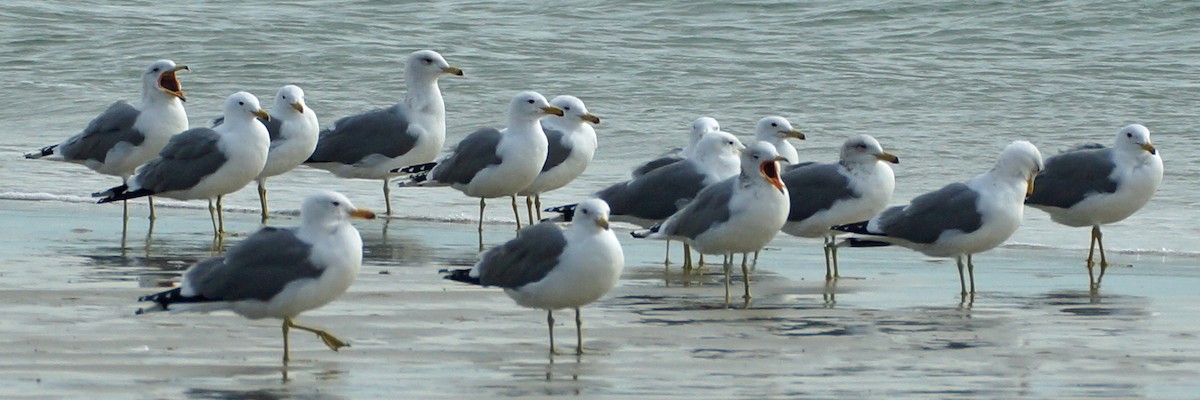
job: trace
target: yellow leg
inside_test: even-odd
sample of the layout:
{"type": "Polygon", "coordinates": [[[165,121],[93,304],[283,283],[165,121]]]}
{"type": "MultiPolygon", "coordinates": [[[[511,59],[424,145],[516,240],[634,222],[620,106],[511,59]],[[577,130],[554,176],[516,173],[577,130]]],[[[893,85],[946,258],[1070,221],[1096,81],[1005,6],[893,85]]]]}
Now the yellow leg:
{"type": "Polygon", "coordinates": [[[285,318],[282,324],[282,332],[284,349],[283,360],[285,364],[290,361],[289,329],[290,327],[289,325],[291,322],[290,318],[285,318]]]}
{"type": "Polygon", "coordinates": [[[752,298],[751,294],[750,285],[749,269],[747,261],[748,255],[744,253],[743,255],[741,267],[742,268],[744,283],[744,301],[748,304],[752,298]]]}
{"type": "Polygon", "coordinates": [[[1095,287],[1099,287],[1108,266],[1102,240],[1103,235],[1098,225],[1093,227],[1095,233],[1096,241],[1100,256],[1100,273],[1096,280],[1095,287]]]}
{"type": "Polygon", "coordinates": [[[684,241],[683,245],[684,257],[684,261],[683,266],[684,270],[690,270],[693,268],[691,250],[690,245],[684,241]]]}
{"type": "Polygon", "coordinates": [[[542,209],[542,205],[540,199],[540,194],[538,194],[534,196],[535,202],[535,208],[538,222],[542,219],[542,215],[541,213],[542,209]]]}
{"type": "Polygon", "coordinates": [[[216,201],[216,209],[218,224],[218,234],[224,234],[225,232],[223,221],[223,206],[222,204],[223,196],[217,196],[216,201]]]}
{"type": "Polygon", "coordinates": [[[350,347],[350,344],[338,338],[325,330],[296,324],[291,318],[285,318],[285,325],[291,328],[303,330],[316,334],[324,343],[328,347],[332,350],[337,351],[341,348],[346,347],[350,347]]]}
{"type": "Polygon", "coordinates": [[[383,181],[383,192],[385,200],[386,215],[391,216],[392,214],[392,208],[390,200],[390,194],[389,179],[385,178],[383,181]]]}
{"type": "Polygon", "coordinates": [[[479,251],[483,252],[483,227],[482,227],[484,216],[485,202],[485,198],[480,198],[480,208],[478,226],[478,243],[479,251]]]}
{"type": "Polygon", "coordinates": [[[575,308],[577,332],[577,345],[576,354],[581,356],[584,352],[582,342],[582,326],[581,313],[579,308],[575,308]]]}
{"type": "Polygon", "coordinates": [[[534,220],[533,209],[533,202],[531,196],[525,196],[525,200],[527,212],[528,220],[528,224],[531,225],[535,224],[534,220]]]}
{"type": "Polygon", "coordinates": [[[265,186],[265,180],[259,180],[257,185],[258,193],[260,198],[261,212],[261,223],[265,223],[268,218],[268,209],[267,194],[265,186]]]}
{"type": "Polygon", "coordinates": [[[826,267],[826,275],[825,277],[826,281],[831,281],[834,277],[832,271],[831,255],[832,251],[832,246],[830,241],[829,236],[825,236],[823,250],[825,259],[826,267]]]}
{"type": "Polygon", "coordinates": [[[665,250],[665,254],[664,265],[669,266],[670,262],[670,257],[669,259],[670,251],[670,240],[667,240],[666,243],[665,250]]]}
{"type": "Polygon", "coordinates": [[[511,198],[511,203],[517,227],[517,232],[522,228],[522,224],[519,213],[519,209],[517,204],[516,195],[514,194],[510,196],[511,198]]]}
{"type": "Polygon", "coordinates": [[[971,254],[967,254],[967,264],[970,281],[970,293],[972,296],[975,292],[975,286],[973,270],[974,266],[973,265],[973,258],[971,254]]]}
{"type": "Polygon", "coordinates": [[[723,265],[725,293],[725,308],[729,308],[731,302],[730,289],[731,271],[732,265],[731,265],[733,257],[732,253],[727,253],[724,257],[723,265]]]}
{"type": "Polygon", "coordinates": [[[219,237],[219,232],[217,224],[216,213],[216,209],[213,203],[213,200],[209,199],[208,208],[210,212],[210,221],[211,219],[214,235],[214,237],[219,237]]]}
{"type": "Polygon", "coordinates": [[[966,285],[964,277],[964,268],[962,256],[956,256],[956,262],[960,279],[961,294],[965,296],[967,294],[966,285]]]}
{"type": "Polygon", "coordinates": [[[156,212],[154,203],[153,196],[147,196],[150,211],[149,212],[149,220],[152,221],[156,220],[156,212]]]}

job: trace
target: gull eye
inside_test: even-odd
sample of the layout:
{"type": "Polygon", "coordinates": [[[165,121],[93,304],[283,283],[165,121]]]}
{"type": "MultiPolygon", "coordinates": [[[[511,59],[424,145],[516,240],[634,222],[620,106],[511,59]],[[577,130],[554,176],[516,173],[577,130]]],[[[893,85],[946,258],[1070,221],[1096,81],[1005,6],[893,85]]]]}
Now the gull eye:
{"type": "Polygon", "coordinates": [[[244,102],[240,101],[239,102],[238,104],[240,105],[244,105],[244,102]]]}
{"type": "Polygon", "coordinates": [[[778,124],[776,123],[772,123],[771,126],[774,127],[778,127],[778,124]]]}
{"type": "Polygon", "coordinates": [[[152,71],[153,72],[159,72],[160,70],[160,69],[156,67],[157,68],[153,68],[152,71]]]}
{"type": "Polygon", "coordinates": [[[568,111],[572,109],[568,106],[565,106],[563,109],[566,111],[568,111]]]}
{"type": "Polygon", "coordinates": [[[587,209],[585,209],[581,211],[583,215],[584,214],[588,214],[589,213],[587,209]]]}
{"type": "Polygon", "coordinates": [[[530,99],[526,101],[530,104],[534,104],[535,102],[535,100],[534,99],[530,99]]]}
{"type": "Polygon", "coordinates": [[[1128,133],[1126,134],[1127,138],[1132,138],[1132,133],[1128,133]]]}
{"type": "Polygon", "coordinates": [[[336,207],[340,207],[341,203],[338,201],[333,201],[331,204],[336,207]]]}

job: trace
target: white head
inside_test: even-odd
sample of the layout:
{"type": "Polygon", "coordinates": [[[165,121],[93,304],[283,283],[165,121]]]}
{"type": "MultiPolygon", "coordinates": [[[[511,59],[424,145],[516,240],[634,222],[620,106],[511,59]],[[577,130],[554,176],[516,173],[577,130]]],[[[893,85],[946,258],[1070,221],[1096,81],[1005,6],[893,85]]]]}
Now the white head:
{"type": "Polygon", "coordinates": [[[695,144],[702,138],[704,134],[714,132],[720,132],[720,127],[718,121],[710,117],[701,117],[693,120],[690,136],[690,143],[695,144]]]}
{"type": "Polygon", "coordinates": [[[563,116],[564,114],[563,110],[557,107],[551,106],[547,100],[541,94],[530,91],[518,93],[511,101],[508,112],[509,123],[531,121],[535,122],[548,115],[563,116]]]}
{"type": "Polygon", "coordinates": [[[579,203],[576,207],[573,222],[574,226],[580,226],[593,229],[608,230],[610,225],[608,220],[610,211],[609,205],[601,199],[592,198],[579,203]]]}
{"type": "Polygon", "coordinates": [[[553,116],[549,118],[568,126],[573,126],[584,123],[599,124],[601,120],[597,116],[589,112],[582,101],[574,96],[566,95],[560,95],[550,101],[550,105],[558,108],[563,111],[563,116],[553,116]]]}
{"type": "Polygon", "coordinates": [[[301,218],[305,226],[336,224],[344,223],[350,218],[375,219],[375,214],[369,210],[356,208],[345,196],[339,193],[330,191],[320,191],[307,197],[304,201],[301,208],[301,218]]]}
{"type": "Polygon", "coordinates": [[[742,176],[747,178],[755,176],[759,176],[765,181],[778,189],[778,190],[783,191],[784,186],[780,178],[780,172],[779,161],[786,161],[786,158],[780,156],[775,146],[767,142],[761,141],[757,141],[743,150],[740,157],[742,176]]]}
{"type": "Polygon", "coordinates": [[[300,87],[293,85],[286,85],[279,89],[273,102],[271,115],[280,116],[299,114],[303,114],[305,109],[304,96],[304,92],[300,87]]]}
{"type": "Polygon", "coordinates": [[[257,98],[251,94],[246,92],[237,92],[227,98],[224,104],[224,115],[226,122],[239,121],[249,121],[255,118],[259,118],[265,121],[269,121],[270,117],[267,112],[261,109],[260,104],[257,98]]]}
{"type": "Polygon", "coordinates": [[[1142,155],[1146,153],[1150,155],[1157,155],[1157,151],[1150,139],[1150,131],[1145,126],[1138,124],[1131,124],[1120,129],[1116,136],[1114,148],[1126,152],[1133,154],[1142,155]]]}
{"type": "Polygon", "coordinates": [[[840,160],[844,163],[866,164],[873,165],[874,162],[884,161],[892,163],[900,162],[896,156],[884,151],[878,141],[870,135],[861,134],[850,137],[846,140],[843,145],[840,152],[840,160]]]}
{"type": "Polygon", "coordinates": [[[717,131],[704,134],[695,147],[694,158],[698,159],[704,162],[708,159],[716,157],[731,157],[735,159],[737,156],[745,147],[738,138],[726,132],[717,131]]]}
{"type": "Polygon", "coordinates": [[[153,63],[147,68],[142,77],[143,87],[143,96],[149,96],[163,94],[169,97],[177,98],[182,101],[186,101],[186,97],[176,76],[177,71],[182,70],[190,70],[186,65],[176,65],[173,61],[164,59],[153,63]]]}
{"type": "Polygon", "coordinates": [[[755,139],[761,141],[766,141],[770,143],[775,143],[783,141],[787,138],[795,138],[799,140],[805,140],[805,135],[799,130],[792,127],[788,120],[780,116],[769,116],[759,120],[756,126],[755,139]]]}
{"type": "Polygon", "coordinates": [[[444,75],[464,76],[463,71],[456,67],[451,66],[440,54],[432,50],[420,50],[409,55],[406,61],[405,70],[405,77],[409,82],[420,81],[432,82],[444,75]]]}
{"type": "Polygon", "coordinates": [[[1026,180],[1026,198],[1033,193],[1034,178],[1045,167],[1040,152],[1034,145],[1027,141],[1014,141],[1005,148],[998,158],[996,164],[992,170],[993,173],[1005,178],[1026,180]]]}

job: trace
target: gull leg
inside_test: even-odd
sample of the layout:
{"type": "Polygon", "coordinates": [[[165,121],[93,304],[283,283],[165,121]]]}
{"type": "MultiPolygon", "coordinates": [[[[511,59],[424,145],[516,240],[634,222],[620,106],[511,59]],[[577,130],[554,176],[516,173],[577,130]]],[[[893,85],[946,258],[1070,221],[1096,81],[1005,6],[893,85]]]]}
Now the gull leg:
{"type": "Polygon", "coordinates": [[[1100,256],[1100,273],[1096,280],[1095,286],[1098,288],[1100,285],[1104,275],[1108,266],[1105,255],[1102,239],[1103,235],[1098,225],[1093,227],[1095,233],[1096,241],[1100,256]]]}
{"type": "Polygon", "coordinates": [[[575,308],[577,332],[577,344],[576,355],[582,355],[584,352],[582,344],[582,324],[580,308],[575,308]]]}
{"type": "Polygon", "coordinates": [[[518,204],[517,206],[516,194],[514,194],[510,196],[511,198],[511,202],[512,208],[516,222],[517,228],[518,232],[522,227],[521,219],[520,218],[518,204]]]}
{"type": "Polygon", "coordinates": [[[744,283],[744,300],[748,306],[752,298],[751,293],[750,287],[749,268],[747,262],[747,254],[743,253],[742,263],[741,266],[743,275],[744,283]]]}
{"type": "Polygon", "coordinates": [[[824,244],[823,248],[824,252],[826,267],[826,281],[832,281],[833,279],[831,259],[831,254],[832,250],[831,245],[831,239],[827,234],[824,238],[824,244]]]}
{"type": "Polygon", "coordinates": [[[289,330],[290,318],[285,318],[282,324],[283,347],[284,347],[283,361],[285,364],[290,361],[289,340],[289,330]]]}
{"type": "Polygon", "coordinates": [[[704,255],[703,253],[699,253],[699,260],[698,264],[699,268],[704,268],[706,264],[704,260],[704,255]]]}
{"type": "Polygon", "coordinates": [[[691,252],[690,245],[684,241],[683,245],[684,257],[683,268],[685,271],[689,271],[693,268],[691,252]]]}
{"type": "Polygon", "coordinates": [[[1089,276],[1090,288],[1094,290],[1097,285],[1093,270],[1094,264],[1094,254],[1097,238],[1098,230],[1099,232],[1098,226],[1093,226],[1090,236],[1088,257],[1086,264],[1088,270],[1089,276]]]}
{"type": "Polygon", "coordinates": [[[350,347],[350,344],[338,338],[325,330],[296,324],[292,319],[288,318],[285,321],[285,325],[289,327],[307,331],[315,334],[332,350],[337,351],[341,348],[346,347],[350,347]]]}
{"type": "Polygon", "coordinates": [[[725,280],[724,279],[725,293],[725,308],[729,308],[731,302],[730,291],[730,286],[729,282],[731,278],[732,259],[733,257],[732,253],[728,253],[724,256],[723,267],[724,274],[725,280]]]}
{"type": "Polygon", "coordinates": [[[540,199],[540,194],[536,194],[534,198],[535,200],[535,208],[537,216],[537,220],[539,221],[543,218],[541,213],[542,209],[542,205],[540,199]]]}
{"type": "Polygon", "coordinates": [[[666,240],[665,253],[664,265],[669,267],[670,261],[670,257],[669,259],[670,251],[670,240],[666,240]]]}
{"type": "Polygon", "coordinates": [[[147,196],[147,198],[149,205],[150,212],[149,213],[149,220],[152,221],[156,220],[156,214],[153,196],[147,196]]]}
{"type": "Polygon", "coordinates": [[[528,224],[531,225],[535,224],[534,220],[533,209],[533,202],[531,196],[525,196],[525,200],[527,212],[528,220],[528,224]]]}
{"type": "Polygon", "coordinates": [[[268,218],[268,211],[267,194],[265,186],[265,180],[259,180],[257,185],[258,193],[260,198],[261,212],[261,223],[265,223],[268,218]]]}
{"type": "Polygon", "coordinates": [[[547,320],[549,332],[550,354],[557,354],[554,342],[554,320],[552,310],[547,310],[547,320]]]}
{"type": "Polygon", "coordinates": [[[838,261],[838,247],[834,244],[835,238],[831,237],[830,245],[833,245],[830,250],[832,258],[833,264],[833,277],[836,279],[840,278],[839,268],[838,261]]]}
{"type": "Polygon", "coordinates": [[[960,279],[961,294],[965,296],[967,293],[965,279],[964,281],[963,268],[964,268],[962,256],[956,256],[956,262],[960,279]]]}
{"type": "Polygon", "coordinates": [[[390,200],[390,194],[389,179],[384,177],[383,182],[383,192],[385,200],[386,214],[390,217],[392,214],[392,208],[390,200]]]}
{"type": "Polygon", "coordinates": [[[210,220],[211,220],[214,233],[214,237],[219,236],[219,234],[215,212],[216,212],[212,199],[208,199],[208,208],[210,212],[210,220]]]}
{"type": "Polygon", "coordinates": [[[123,205],[123,221],[127,222],[129,220],[128,209],[128,200],[124,200],[122,201],[123,205]]]}
{"type": "Polygon", "coordinates": [[[484,216],[485,202],[485,198],[480,198],[480,209],[478,225],[478,239],[479,251],[483,251],[483,229],[482,225],[484,216]]]}
{"type": "Polygon", "coordinates": [[[222,204],[223,196],[217,196],[216,201],[216,209],[218,224],[218,234],[224,234],[225,232],[223,222],[223,208],[222,204]]]}
{"type": "Polygon", "coordinates": [[[974,266],[973,265],[973,255],[968,253],[967,258],[967,263],[968,271],[970,278],[970,294],[974,296],[975,290],[975,286],[973,270],[974,266]]]}

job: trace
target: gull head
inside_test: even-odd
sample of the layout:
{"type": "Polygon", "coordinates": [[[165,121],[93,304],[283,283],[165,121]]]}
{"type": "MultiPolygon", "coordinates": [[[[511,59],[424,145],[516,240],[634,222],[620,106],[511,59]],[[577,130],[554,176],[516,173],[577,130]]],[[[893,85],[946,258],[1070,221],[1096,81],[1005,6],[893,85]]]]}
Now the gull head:
{"type": "Polygon", "coordinates": [[[163,93],[169,96],[177,98],[182,101],[186,101],[186,96],[176,75],[179,70],[190,70],[186,65],[176,65],[173,61],[164,59],[153,63],[148,67],[143,76],[143,86],[149,90],[148,93],[163,93]]]}
{"type": "Polygon", "coordinates": [[[300,87],[293,85],[286,85],[279,89],[275,97],[272,107],[272,114],[277,116],[288,115],[293,112],[303,114],[305,110],[304,93],[300,87]]]}
{"type": "Polygon", "coordinates": [[[1115,148],[1127,151],[1132,151],[1138,153],[1144,151],[1152,155],[1157,155],[1157,151],[1150,139],[1150,130],[1141,124],[1132,124],[1124,127],[1117,133],[1115,148]]]}
{"type": "Polygon", "coordinates": [[[444,75],[464,76],[464,74],[462,70],[449,64],[440,54],[432,50],[419,50],[409,55],[406,61],[406,79],[412,79],[421,78],[424,80],[435,80],[444,75]]]}
{"type": "Polygon", "coordinates": [[[840,159],[847,162],[860,163],[871,163],[881,161],[892,163],[899,163],[899,159],[894,155],[885,151],[876,139],[869,135],[863,134],[853,136],[846,140],[842,146],[840,153],[840,159]]]}
{"type": "Polygon", "coordinates": [[[610,209],[608,204],[600,199],[592,198],[579,203],[576,207],[573,224],[596,227],[602,230],[609,230],[609,217],[610,209]]]}
{"type": "Polygon", "coordinates": [[[262,109],[258,100],[254,95],[243,91],[232,94],[226,100],[224,104],[224,114],[226,122],[238,120],[250,120],[256,117],[265,121],[269,121],[270,117],[268,113],[262,109]]]}
{"type": "Polygon", "coordinates": [[[741,158],[742,171],[745,176],[753,176],[756,170],[757,174],[779,191],[784,192],[784,185],[780,177],[780,170],[779,161],[786,161],[785,157],[780,156],[775,146],[765,141],[757,141],[742,151],[741,158]]]}
{"type": "Polygon", "coordinates": [[[755,134],[756,140],[771,142],[781,141],[791,137],[800,140],[805,140],[805,135],[799,130],[792,127],[788,120],[780,116],[769,116],[763,118],[758,121],[755,134]]]}
{"type": "Polygon", "coordinates": [[[519,93],[511,99],[509,110],[509,119],[512,120],[524,121],[529,120],[536,121],[546,116],[551,115],[562,117],[564,113],[562,109],[552,106],[541,94],[530,91],[519,93]]]}
{"type": "Polygon", "coordinates": [[[1007,177],[1012,177],[1024,180],[1026,185],[1026,198],[1033,194],[1034,179],[1038,173],[1044,169],[1043,159],[1039,150],[1031,142],[1021,140],[1013,142],[1007,146],[1000,155],[993,170],[1007,177]]]}
{"type": "Polygon", "coordinates": [[[561,109],[564,115],[560,117],[554,117],[570,123],[583,123],[600,124],[600,118],[589,112],[582,101],[574,96],[566,95],[560,95],[550,101],[550,105],[561,109]]]}
{"type": "Polygon", "coordinates": [[[718,121],[713,118],[707,116],[698,118],[693,121],[690,134],[691,134],[692,143],[698,142],[704,134],[714,132],[720,132],[720,127],[718,121]]]}
{"type": "Polygon", "coordinates": [[[331,191],[321,191],[308,196],[304,201],[301,208],[301,216],[305,224],[315,223],[319,224],[343,222],[351,218],[374,219],[376,215],[369,210],[356,208],[349,199],[340,193],[331,191]]]}
{"type": "Polygon", "coordinates": [[[713,157],[732,157],[735,161],[737,156],[745,147],[738,138],[729,133],[718,131],[704,134],[696,146],[694,157],[704,162],[713,157]]]}

